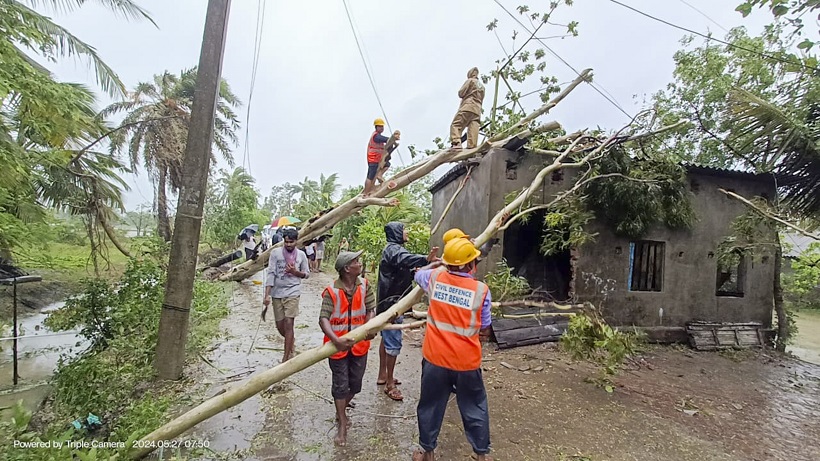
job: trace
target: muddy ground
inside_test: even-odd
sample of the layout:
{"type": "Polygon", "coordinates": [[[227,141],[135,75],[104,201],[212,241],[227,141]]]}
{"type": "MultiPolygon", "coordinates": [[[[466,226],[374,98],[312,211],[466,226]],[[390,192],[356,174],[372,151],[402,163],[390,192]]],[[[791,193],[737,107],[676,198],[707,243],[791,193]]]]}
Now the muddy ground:
{"type": "MultiPolygon", "coordinates": [[[[538,345],[503,351],[487,346],[483,366],[491,414],[493,455],[496,460],[732,460],[820,460],[820,367],[796,360],[777,358],[764,353],[698,353],[683,347],[652,347],[617,378],[613,395],[585,381],[598,373],[589,364],[573,362],[553,345],[538,345]]],[[[397,371],[405,398],[400,404],[389,399],[376,384],[378,339],[373,342],[363,391],[355,398],[356,408],[350,410],[353,424],[347,448],[332,445],[334,411],[330,399],[330,372],[325,361],[197,426],[188,437],[209,441],[212,451],[200,459],[301,460],[409,460],[417,440],[415,409],[419,393],[421,332],[407,332],[397,371]]],[[[282,342],[271,321],[262,324],[254,342],[261,305],[261,286],[248,282],[234,285],[230,314],[221,327],[228,332],[205,357],[211,362],[194,364],[186,372],[199,385],[188,394],[194,403],[280,361],[282,342]]],[[[317,325],[321,289],[332,280],[325,274],[314,274],[305,283],[296,325],[296,345],[299,352],[320,345],[322,337],[317,325]]],[[[439,441],[439,460],[469,460],[471,451],[464,437],[455,401],[451,401],[439,441]]]]}

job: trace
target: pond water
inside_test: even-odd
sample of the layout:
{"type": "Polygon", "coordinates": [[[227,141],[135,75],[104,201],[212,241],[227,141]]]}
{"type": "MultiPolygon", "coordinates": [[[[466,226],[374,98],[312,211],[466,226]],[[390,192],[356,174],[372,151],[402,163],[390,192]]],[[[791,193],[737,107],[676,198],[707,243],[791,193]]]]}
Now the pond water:
{"type": "Polygon", "coordinates": [[[803,360],[820,365],[820,311],[804,310],[798,313],[796,321],[798,329],[798,335],[794,344],[788,347],[787,350],[803,360]]]}
{"type": "MultiPolygon", "coordinates": [[[[63,332],[53,332],[42,324],[50,312],[63,306],[64,302],[59,302],[18,318],[18,335],[23,336],[18,339],[18,385],[13,387],[13,355],[11,339],[0,339],[0,420],[11,416],[11,409],[18,400],[23,400],[25,406],[31,410],[35,409],[49,392],[49,381],[55,370],[61,354],[76,354],[83,348],[82,340],[75,331],[63,332]]],[[[11,329],[2,336],[6,338],[11,337],[11,329]]]]}

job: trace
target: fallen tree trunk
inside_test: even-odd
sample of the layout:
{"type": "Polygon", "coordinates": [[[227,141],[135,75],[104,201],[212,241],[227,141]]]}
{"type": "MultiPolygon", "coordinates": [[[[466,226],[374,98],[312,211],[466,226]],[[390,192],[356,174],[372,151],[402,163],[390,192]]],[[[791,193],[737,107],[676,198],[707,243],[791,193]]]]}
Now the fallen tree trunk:
{"type": "MultiPolygon", "coordinates": [[[[526,129],[515,134],[511,134],[524,127],[536,118],[547,113],[572,92],[577,86],[591,78],[592,73],[591,69],[586,69],[557,96],[527,117],[508,129],[472,149],[443,149],[423,161],[409,167],[390,178],[368,198],[357,196],[333,208],[326,213],[309,222],[300,229],[298,243],[301,244],[321,235],[343,220],[353,215],[368,205],[391,206],[398,205],[397,201],[385,198],[388,194],[404,188],[416,180],[429,174],[440,165],[462,161],[477,156],[486,154],[490,149],[503,146],[510,140],[516,137],[525,139],[540,133],[560,129],[561,125],[556,122],[550,122],[533,129],[526,129]],[[395,184],[392,189],[387,188],[387,184],[395,184]]],[[[256,260],[249,261],[237,266],[219,278],[220,281],[239,281],[251,276],[264,268],[268,261],[270,252],[275,246],[258,255],[256,260]]]]}
{"type": "MultiPolygon", "coordinates": [[[[245,400],[290,376],[336,353],[338,349],[329,342],[321,346],[304,352],[283,363],[250,378],[243,383],[228,390],[206,401],[164,425],[142,438],[138,446],[143,447],[130,451],[129,456],[133,459],[139,459],[153,451],[154,442],[173,439],[197,424],[245,400]]],[[[397,317],[408,310],[421,299],[423,291],[416,286],[412,291],[384,313],[378,315],[366,323],[345,335],[359,342],[365,339],[368,334],[375,334],[397,317]]]]}
{"type": "Polygon", "coordinates": [[[584,305],[582,304],[563,304],[552,302],[531,301],[525,300],[513,300],[515,301],[492,302],[492,308],[515,307],[532,307],[542,309],[555,309],[562,310],[583,309],[584,305]]]}

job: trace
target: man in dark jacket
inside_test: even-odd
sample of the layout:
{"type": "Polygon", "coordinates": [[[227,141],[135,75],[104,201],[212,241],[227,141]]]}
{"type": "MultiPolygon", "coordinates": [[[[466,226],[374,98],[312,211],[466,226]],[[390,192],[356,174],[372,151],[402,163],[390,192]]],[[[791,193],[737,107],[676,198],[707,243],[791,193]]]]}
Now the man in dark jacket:
{"type": "MultiPolygon", "coordinates": [[[[384,312],[390,308],[408,292],[412,286],[414,270],[424,266],[435,260],[438,247],[433,247],[428,255],[414,254],[410,253],[403,245],[408,239],[403,223],[391,222],[385,225],[385,231],[387,244],[383,252],[379,268],[377,314],[384,312]]],[[[402,343],[402,330],[388,330],[381,332],[382,339],[379,354],[380,363],[377,384],[386,384],[385,392],[391,399],[399,401],[404,399],[397,385],[401,383],[393,377],[394,370],[397,358],[400,352],[402,343]]],[[[402,323],[402,317],[398,317],[394,323],[402,323]]]]}

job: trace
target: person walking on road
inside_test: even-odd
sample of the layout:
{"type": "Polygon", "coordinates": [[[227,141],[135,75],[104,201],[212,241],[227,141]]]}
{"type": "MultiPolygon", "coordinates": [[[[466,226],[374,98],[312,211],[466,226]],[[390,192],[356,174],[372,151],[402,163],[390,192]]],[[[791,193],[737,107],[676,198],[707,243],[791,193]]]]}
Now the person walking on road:
{"type": "Polygon", "coordinates": [[[302,280],[308,278],[310,272],[308,260],[305,253],[295,248],[298,237],[298,231],[293,228],[285,228],[282,233],[284,243],[282,247],[275,248],[270,254],[264,291],[263,300],[264,308],[262,312],[262,320],[264,320],[268,308],[271,303],[277,330],[284,338],[284,352],[282,360],[283,364],[292,357],[294,346],[294,319],[298,314],[302,280]]]}

